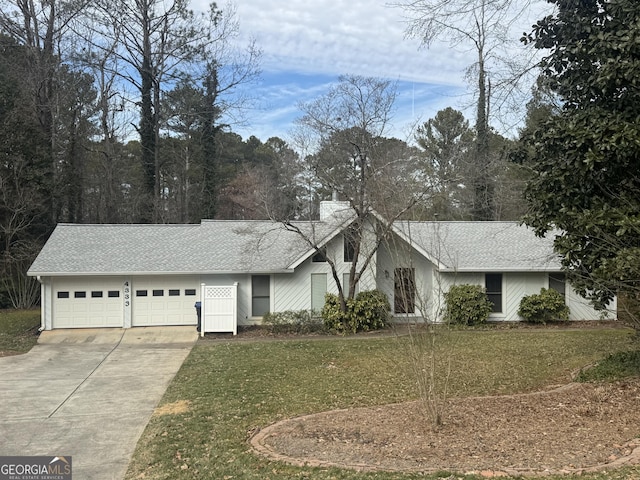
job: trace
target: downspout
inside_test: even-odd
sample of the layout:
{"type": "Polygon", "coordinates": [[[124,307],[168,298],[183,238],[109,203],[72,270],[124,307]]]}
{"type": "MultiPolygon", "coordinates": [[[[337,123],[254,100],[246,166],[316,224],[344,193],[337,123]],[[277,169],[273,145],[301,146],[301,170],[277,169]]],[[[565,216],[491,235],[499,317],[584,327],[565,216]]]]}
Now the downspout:
{"type": "Polygon", "coordinates": [[[41,287],[41,324],[38,330],[39,333],[43,331],[45,328],[45,311],[46,305],[45,300],[46,302],[45,295],[45,288],[42,279],[40,275],[37,275],[36,278],[39,283],[40,283],[41,287]]]}

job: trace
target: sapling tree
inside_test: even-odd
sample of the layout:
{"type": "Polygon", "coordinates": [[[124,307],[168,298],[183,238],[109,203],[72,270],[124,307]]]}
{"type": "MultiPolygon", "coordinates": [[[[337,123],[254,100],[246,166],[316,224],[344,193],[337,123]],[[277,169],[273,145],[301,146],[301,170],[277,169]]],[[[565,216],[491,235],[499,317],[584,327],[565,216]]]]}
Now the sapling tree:
{"type": "MultiPolygon", "coordinates": [[[[394,264],[403,265],[399,272],[413,272],[409,275],[394,273],[393,284],[394,299],[393,306],[395,319],[398,324],[403,324],[402,332],[408,335],[399,335],[397,340],[408,362],[418,395],[420,407],[429,428],[437,430],[446,422],[446,412],[451,373],[453,336],[450,323],[444,321],[446,306],[444,300],[444,294],[448,286],[441,275],[432,276],[436,284],[430,284],[428,269],[416,269],[420,263],[416,262],[415,251],[412,247],[411,229],[407,227],[408,240],[393,236],[387,242],[390,246],[389,251],[396,252],[397,258],[393,259],[394,264]],[[412,280],[406,282],[406,276],[412,280]]],[[[428,249],[434,261],[445,256],[450,257],[450,253],[446,251],[436,223],[428,249]]]]}

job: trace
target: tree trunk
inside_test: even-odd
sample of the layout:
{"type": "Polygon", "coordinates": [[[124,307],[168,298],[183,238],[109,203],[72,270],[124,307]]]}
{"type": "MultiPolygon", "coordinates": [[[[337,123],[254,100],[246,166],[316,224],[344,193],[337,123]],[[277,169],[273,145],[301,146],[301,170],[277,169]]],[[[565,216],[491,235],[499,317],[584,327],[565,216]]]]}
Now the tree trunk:
{"type": "Polygon", "coordinates": [[[483,221],[494,220],[494,191],[491,178],[489,172],[490,154],[489,139],[489,130],[487,114],[488,109],[487,90],[487,84],[483,50],[479,47],[478,80],[478,98],[476,124],[476,137],[475,160],[476,172],[474,172],[474,202],[472,214],[474,220],[483,221]]]}
{"type": "Polygon", "coordinates": [[[141,79],[141,117],[139,130],[141,143],[141,151],[144,180],[144,189],[145,200],[140,216],[140,221],[144,223],[153,222],[155,215],[155,200],[157,192],[155,190],[157,182],[156,175],[156,148],[155,115],[153,103],[153,92],[154,82],[151,52],[149,6],[146,1],[141,3],[141,14],[143,22],[143,37],[142,41],[143,47],[141,67],[139,71],[141,79]]]}

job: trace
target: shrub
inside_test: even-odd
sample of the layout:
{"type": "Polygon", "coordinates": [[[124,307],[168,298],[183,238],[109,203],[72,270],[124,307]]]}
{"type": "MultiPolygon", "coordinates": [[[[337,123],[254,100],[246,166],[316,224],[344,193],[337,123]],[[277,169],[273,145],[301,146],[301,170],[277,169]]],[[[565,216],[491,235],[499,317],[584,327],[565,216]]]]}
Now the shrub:
{"type": "Polygon", "coordinates": [[[518,314],[528,322],[544,324],[551,321],[567,321],[569,318],[570,309],[566,306],[564,297],[558,292],[552,289],[548,289],[542,288],[539,294],[534,294],[523,297],[520,303],[518,314]]]}
{"type": "Polygon", "coordinates": [[[445,302],[445,320],[451,323],[465,325],[474,325],[486,322],[492,310],[492,304],[488,299],[482,287],[478,285],[463,284],[452,286],[447,293],[444,294],[445,302]]]}
{"type": "Polygon", "coordinates": [[[385,294],[378,290],[360,292],[355,298],[347,301],[346,308],[346,312],[341,311],[339,296],[329,293],[325,294],[325,304],[322,311],[322,316],[326,329],[339,333],[355,332],[374,330],[383,328],[388,325],[390,318],[390,305],[388,299],[385,294]]]}
{"type": "Polygon", "coordinates": [[[344,333],[347,329],[348,321],[348,317],[347,313],[341,311],[339,298],[336,294],[326,293],[325,296],[325,302],[321,314],[325,328],[334,332],[344,333]]]}
{"type": "Polygon", "coordinates": [[[324,330],[324,326],[321,319],[311,311],[305,310],[300,311],[288,311],[272,313],[270,312],[263,316],[263,324],[267,326],[271,333],[285,333],[302,334],[318,332],[324,330]]]}
{"type": "Polygon", "coordinates": [[[390,313],[391,309],[389,301],[386,295],[379,290],[361,291],[356,297],[352,307],[351,316],[352,314],[353,331],[365,331],[381,329],[386,327],[389,323],[391,317],[390,313]]]}

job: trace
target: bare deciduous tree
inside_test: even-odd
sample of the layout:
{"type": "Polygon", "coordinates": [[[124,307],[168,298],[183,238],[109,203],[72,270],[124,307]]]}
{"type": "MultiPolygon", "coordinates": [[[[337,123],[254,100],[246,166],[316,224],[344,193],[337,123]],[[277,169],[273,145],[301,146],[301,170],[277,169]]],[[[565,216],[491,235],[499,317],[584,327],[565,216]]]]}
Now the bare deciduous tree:
{"type": "Polygon", "coordinates": [[[391,4],[403,9],[409,17],[407,35],[420,39],[427,48],[437,39],[447,40],[453,47],[473,48],[477,60],[468,67],[467,75],[476,92],[475,145],[474,151],[475,181],[472,187],[474,195],[473,217],[478,220],[492,220],[496,219],[495,188],[491,172],[492,155],[490,141],[491,133],[490,122],[494,100],[499,99],[503,102],[507,92],[512,92],[519,79],[531,66],[531,61],[525,66],[515,64],[515,73],[511,71],[515,56],[507,47],[517,45],[522,31],[512,32],[512,25],[528,11],[532,1],[518,2],[511,0],[406,0],[391,4]]]}
{"type": "Polygon", "coordinates": [[[347,300],[354,298],[360,280],[370,266],[376,252],[382,241],[390,235],[394,221],[406,214],[424,193],[414,187],[404,188],[393,180],[411,182],[412,175],[399,175],[400,170],[405,173],[406,164],[414,159],[403,156],[387,155],[389,140],[384,138],[392,112],[396,95],[395,84],[386,80],[349,75],[340,77],[339,82],[324,96],[300,106],[304,114],[298,121],[297,140],[314,151],[306,157],[309,169],[325,190],[348,205],[347,222],[351,225],[345,234],[350,256],[349,285],[344,285],[337,266],[337,260],[322,250],[321,239],[300,228],[288,218],[280,219],[289,230],[297,231],[318,254],[325,255],[335,281],[342,312],[346,311],[347,300]],[[395,202],[389,202],[388,198],[394,198],[395,202]]]}

